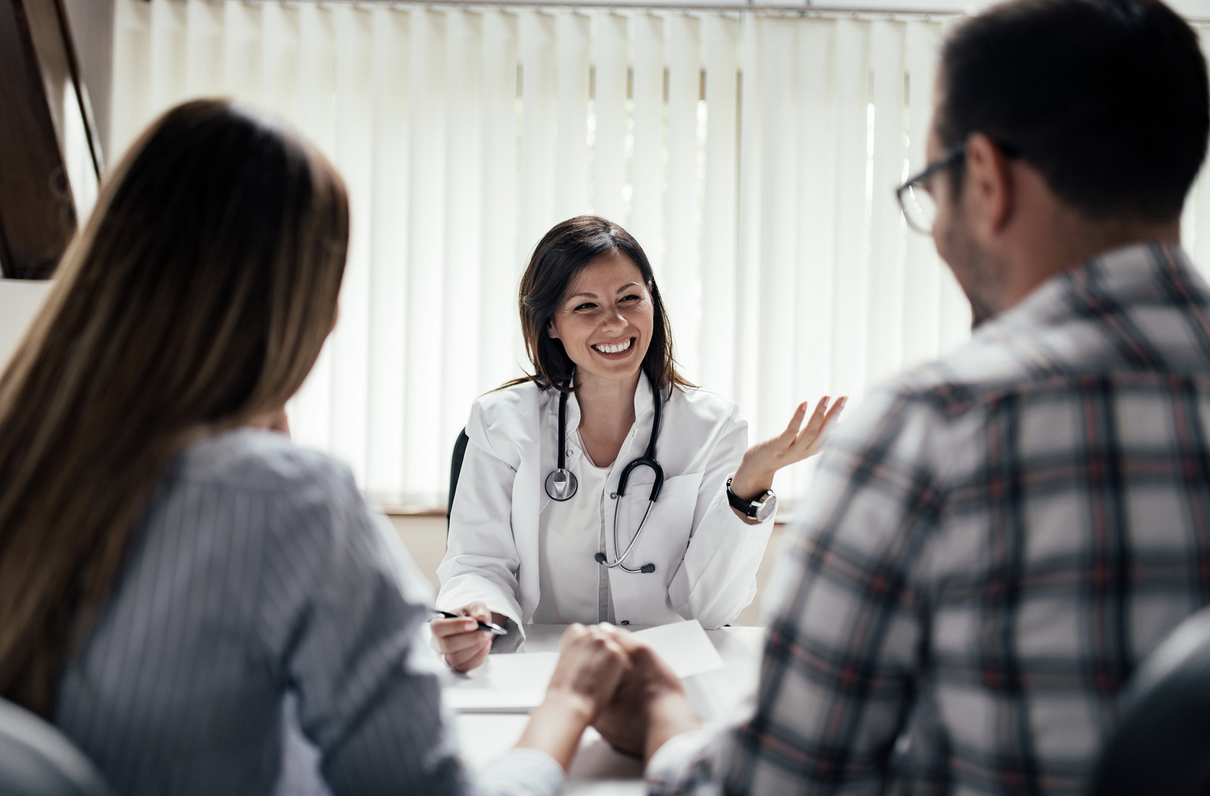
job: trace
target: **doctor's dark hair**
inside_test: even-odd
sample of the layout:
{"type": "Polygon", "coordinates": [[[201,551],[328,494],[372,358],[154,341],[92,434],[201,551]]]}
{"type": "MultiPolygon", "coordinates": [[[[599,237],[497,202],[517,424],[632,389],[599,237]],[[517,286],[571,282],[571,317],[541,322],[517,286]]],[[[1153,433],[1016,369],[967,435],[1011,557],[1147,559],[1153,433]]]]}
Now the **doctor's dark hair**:
{"type": "Polygon", "coordinates": [[[103,183],[94,211],[67,251],[45,304],[0,377],[0,682],[0,695],[42,715],[52,714],[61,673],[104,610],[148,503],[174,459],[193,442],[248,424],[279,408],[301,387],[335,321],[349,230],[348,203],[341,177],[316,149],[291,132],[223,100],[196,100],[169,110],[139,138],[103,183]]]}
{"type": "Polygon", "coordinates": [[[534,373],[503,385],[508,386],[532,381],[544,390],[552,386],[563,391],[569,391],[574,365],[561,342],[547,334],[548,326],[577,275],[594,259],[615,252],[621,252],[638,268],[651,296],[654,311],[652,337],[642,364],[643,371],[657,389],[693,387],[675,368],[671,328],[649,260],[637,240],[617,224],[596,216],[578,216],[557,224],[539,242],[521,279],[519,290],[519,307],[523,336],[534,373]]]}
{"type": "MultiPolygon", "coordinates": [[[[975,132],[986,134],[1008,154],[1021,157],[1041,173],[1051,189],[1072,208],[1094,221],[1135,219],[1160,222],[1176,219],[1205,156],[1210,119],[1206,66],[1195,31],[1160,0],[1019,0],[996,6],[958,26],[943,47],[937,88],[940,97],[934,126],[943,151],[959,145],[975,132]]],[[[963,163],[950,170],[956,195],[961,187],[963,163]]]]}

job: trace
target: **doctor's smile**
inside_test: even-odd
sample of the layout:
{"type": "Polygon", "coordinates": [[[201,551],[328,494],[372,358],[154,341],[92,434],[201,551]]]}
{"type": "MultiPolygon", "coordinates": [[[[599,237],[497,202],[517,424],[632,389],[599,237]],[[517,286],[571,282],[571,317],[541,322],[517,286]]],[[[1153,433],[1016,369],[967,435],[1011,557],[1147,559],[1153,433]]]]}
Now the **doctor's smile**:
{"type": "Polygon", "coordinates": [[[610,358],[623,358],[629,354],[635,338],[628,338],[621,342],[613,344],[607,343],[603,343],[593,344],[591,347],[599,353],[610,358]]]}

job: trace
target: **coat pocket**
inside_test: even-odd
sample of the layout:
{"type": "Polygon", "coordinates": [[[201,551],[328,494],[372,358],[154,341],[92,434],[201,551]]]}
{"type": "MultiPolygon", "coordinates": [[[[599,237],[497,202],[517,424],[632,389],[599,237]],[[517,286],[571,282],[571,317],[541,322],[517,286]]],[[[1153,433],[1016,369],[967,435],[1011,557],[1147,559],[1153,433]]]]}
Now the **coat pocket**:
{"type": "Polygon", "coordinates": [[[618,552],[625,551],[640,527],[646,514],[646,521],[632,551],[626,561],[628,567],[635,568],[654,562],[660,580],[667,584],[683,559],[692,531],[702,473],[691,473],[668,478],[664,482],[657,500],[651,504],[648,500],[654,478],[647,469],[636,472],[627,487],[626,495],[619,497],[618,516],[618,552]]]}

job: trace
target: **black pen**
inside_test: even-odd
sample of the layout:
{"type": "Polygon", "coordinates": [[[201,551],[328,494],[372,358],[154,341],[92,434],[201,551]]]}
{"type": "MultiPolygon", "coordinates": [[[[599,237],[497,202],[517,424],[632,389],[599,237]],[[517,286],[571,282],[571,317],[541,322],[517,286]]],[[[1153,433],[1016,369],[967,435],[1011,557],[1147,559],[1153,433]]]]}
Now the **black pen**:
{"type": "MultiPolygon", "coordinates": [[[[478,621],[478,630],[485,631],[497,636],[507,635],[507,630],[499,625],[492,623],[478,621]]],[[[466,619],[473,618],[464,615],[433,609],[433,613],[446,618],[459,618],[466,619]]]]}

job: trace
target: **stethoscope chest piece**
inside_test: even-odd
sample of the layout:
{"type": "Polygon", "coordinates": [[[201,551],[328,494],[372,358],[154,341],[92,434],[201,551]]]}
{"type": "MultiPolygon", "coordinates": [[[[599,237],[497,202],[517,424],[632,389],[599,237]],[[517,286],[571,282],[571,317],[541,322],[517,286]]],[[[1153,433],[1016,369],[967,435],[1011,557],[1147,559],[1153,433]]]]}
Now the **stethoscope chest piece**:
{"type": "Polygon", "coordinates": [[[572,471],[562,467],[552,471],[547,477],[545,483],[545,489],[548,496],[553,500],[560,502],[570,500],[578,491],[578,480],[572,471]]]}

